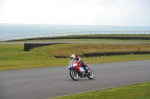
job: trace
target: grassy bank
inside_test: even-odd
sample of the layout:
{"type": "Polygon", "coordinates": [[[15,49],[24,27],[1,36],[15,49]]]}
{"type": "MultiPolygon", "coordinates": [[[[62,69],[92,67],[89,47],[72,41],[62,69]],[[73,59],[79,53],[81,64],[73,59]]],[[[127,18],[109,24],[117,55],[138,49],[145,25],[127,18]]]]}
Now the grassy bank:
{"type": "Polygon", "coordinates": [[[115,33],[117,34],[90,34],[85,36],[96,36],[109,37],[150,37],[150,34],[119,34],[115,33]]]}
{"type": "MultiPolygon", "coordinates": [[[[33,49],[32,50],[28,52],[24,52],[23,49],[23,44],[0,44],[0,70],[11,70],[16,69],[35,68],[45,67],[56,66],[63,66],[67,65],[67,64],[70,59],[68,58],[55,58],[55,56],[60,55],[66,56],[67,57],[72,53],[82,56],[84,54],[82,53],[95,52],[101,52],[120,51],[132,51],[143,50],[150,51],[150,44],[64,44],[48,46],[41,47],[33,49]]],[[[107,56],[99,57],[92,57],[86,58],[88,57],[83,57],[83,60],[87,62],[89,64],[94,63],[113,62],[123,61],[138,60],[150,60],[150,55],[148,54],[146,55],[133,55],[117,56],[113,56],[105,57],[107,56]]]]}
{"type": "Polygon", "coordinates": [[[99,90],[91,92],[86,92],[84,93],[71,95],[62,97],[50,98],[51,99],[150,99],[150,82],[146,82],[148,83],[137,84],[128,86],[113,88],[114,89],[99,90]]]}
{"type": "Polygon", "coordinates": [[[43,38],[39,39],[28,40],[14,41],[17,42],[62,42],[69,43],[67,42],[74,43],[138,43],[136,42],[141,43],[150,43],[150,40],[126,40],[112,39],[46,39],[43,38]]]}

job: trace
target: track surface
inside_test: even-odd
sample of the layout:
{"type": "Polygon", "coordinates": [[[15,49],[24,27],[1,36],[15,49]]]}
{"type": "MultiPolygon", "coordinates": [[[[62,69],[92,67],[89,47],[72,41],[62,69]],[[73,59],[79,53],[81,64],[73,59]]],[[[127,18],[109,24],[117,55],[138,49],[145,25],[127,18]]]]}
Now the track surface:
{"type": "Polygon", "coordinates": [[[79,81],[73,81],[70,77],[68,73],[69,72],[67,66],[57,67],[46,68],[32,69],[21,70],[1,71],[0,74],[0,99],[43,99],[45,98],[58,96],[71,94],[76,93],[93,90],[106,88],[119,86],[136,83],[148,81],[150,81],[150,60],[146,60],[144,61],[138,61],[118,62],[108,63],[94,64],[90,66],[94,71],[95,73],[95,78],[96,79],[92,80],[87,79],[89,78],[79,79],[79,81]]]}

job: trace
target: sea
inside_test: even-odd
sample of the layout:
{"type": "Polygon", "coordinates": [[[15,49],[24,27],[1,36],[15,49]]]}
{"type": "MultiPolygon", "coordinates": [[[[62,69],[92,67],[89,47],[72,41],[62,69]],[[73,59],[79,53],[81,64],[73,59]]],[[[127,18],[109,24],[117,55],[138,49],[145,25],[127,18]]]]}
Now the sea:
{"type": "Polygon", "coordinates": [[[150,32],[135,32],[138,31],[150,31],[150,26],[112,26],[96,25],[60,25],[44,24],[2,24],[4,23],[0,24],[0,40],[3,39],[11,37],[24,37],[28,35],[28,36],[33,35],[36,37],[36,35],[44,35],[48,34],[52,36],[52,35],[59,34],[63,34],[61,35],[72,33],[72,34],[76,33],[80,34],[89,33],[109,33],[115,33],[112,31],[125,31],[123,32],[115,32],[118,33],[125,33],[126,35],[126,30],[128,34],[129,33],[136,33],[134,34],[143,33],[150,34],[150,32]],[[136,31],[134,32],[128,32],[129,31],[136,31]],[[104,31],[106,32],[101,32],[104,31]],[[112,32],[107,32],[110,31],[112,32]]]}

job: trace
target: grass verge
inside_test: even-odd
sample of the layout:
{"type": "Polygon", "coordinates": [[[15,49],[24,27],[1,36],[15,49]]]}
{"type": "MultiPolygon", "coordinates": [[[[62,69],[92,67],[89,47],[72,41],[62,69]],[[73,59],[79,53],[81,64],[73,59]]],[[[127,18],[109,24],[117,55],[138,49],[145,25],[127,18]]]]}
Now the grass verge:
{"type": "MultiPolygon", "coordinates": [[[[4,60],[0,61],[0,70],[14,70],[21,69],[36,68],[50,67],[53,66],[66,66],[67,68],[68,62],[71,60],[68,58],[64,58],[66,59],[34,59],[18,60],[4,60]]],[[[101,57],[97,57],[85,58],[81,58],[88,64],[100,63],[113,62],[129,61],[138,60],[150,60],[150,55],[126,55],[124,56],[117,56],[101,57]]]]}
{"type": "Polygon", "coordinates": [[[48,99],[150,99],[150,82],[145,82],[147,83],[136,84],[127,86],[112,88],[113,89],[100,90],[89,92],[82,93],[80,94],[75,94],[66,96],[51,98],[48,99]]]}
{"type": "MultiPolygon", "coordinates": [[[[28,52],[24,52],[23,49],[23,44],[0,44],[0,70],[12,70],[17,69],[36,68],[46,67],[55,66],[67,66],[68,62],[71,59],[67,58],[55,58],[55,56],[60,55],[69,57],[68,56],[72,53],[82,55],[85,53],[100,52],[119,51],[131,51],[144,50],[149,51],[150,49],[150,44],[63,44],[47,46],[36,48],[28,52]]],[[[117,56],[113,56],[105,57],[107,56],[99,57],[88,57],[90,58],[83,57],[83,60],[89,64],[97,63],[110,62],[130,61],[133,60],[150,60],[150,56],[149,54],[145,55],[131,55],[117,56]]]]}

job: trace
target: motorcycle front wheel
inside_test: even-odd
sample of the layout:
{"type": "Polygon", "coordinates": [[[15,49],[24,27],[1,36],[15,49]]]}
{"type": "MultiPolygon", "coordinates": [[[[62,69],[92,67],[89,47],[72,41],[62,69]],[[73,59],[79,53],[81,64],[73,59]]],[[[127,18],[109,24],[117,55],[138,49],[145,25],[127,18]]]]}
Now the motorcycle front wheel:
{"type": "Polygon", "coordinates": [[[75,81],[79,80],[79,76],[77,71],[73,69],[71,69],[70,72],[70,77],[75,81]]]}
{"type": "Polygon", "coordinates": [[[95,75],[94,76],[94,71],[93,70],[89,68],[88,70],[87,77],[91,80],[93,80],[95,75]]]}

